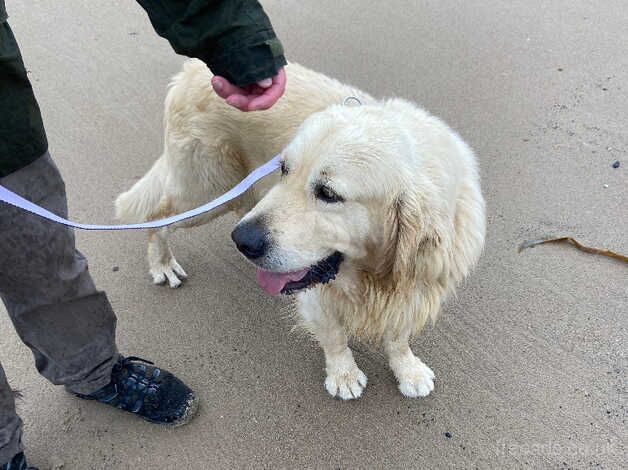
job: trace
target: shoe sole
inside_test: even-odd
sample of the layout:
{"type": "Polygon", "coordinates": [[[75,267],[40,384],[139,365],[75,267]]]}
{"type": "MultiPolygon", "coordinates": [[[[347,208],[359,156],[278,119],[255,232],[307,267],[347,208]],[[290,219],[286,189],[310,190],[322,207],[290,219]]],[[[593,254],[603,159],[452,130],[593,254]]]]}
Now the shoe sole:
{"type": "Polygon", "coordinates": [[[174,422],[166,424],[167,425],[174,428],[186,425],[188,423],[195,417],[198,412],[199,406],[199,399],[194,394],[191,399],[188,401],[188,405],[187,409],[185,413],[181,418],[174,422]]]}
{"type": "MultiPolygon", "coordinates": [[[[132,413],[133,414],[147,422],[161,426],[174,428],[186,425],[188,423],[195,417],[198,412],[199,406],[199,398],[192,394],[192,397],[188,399],[188,406],[183,416],[176,421],[168,423],[152,420],[138,414],[132,413]]],[[[93,401],[100,404],[96,399],[90,397],[77,394],[74,394],[75,397],[88,401],[93,401]]],[[[129,413],[127,410],[118,409],[122,412],[129,413]]]]}

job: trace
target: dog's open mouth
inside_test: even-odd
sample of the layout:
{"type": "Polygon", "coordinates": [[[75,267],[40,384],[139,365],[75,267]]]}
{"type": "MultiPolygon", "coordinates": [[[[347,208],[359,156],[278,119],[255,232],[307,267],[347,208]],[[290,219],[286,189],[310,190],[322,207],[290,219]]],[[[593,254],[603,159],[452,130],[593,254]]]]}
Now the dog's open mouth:
{"type": "Polygon", "coordinates": [[[339,252],[335,252],[330,256],[320,261],[316,264],[308,268],[296,271],[286,272],[278,272],[268,271],[258,268],[257,275],[258,284],[267,292],[272,295],[284,294],[288,295],[313,286],[317,284],[324,284],[334,279],[344,256],[339,252]]]}

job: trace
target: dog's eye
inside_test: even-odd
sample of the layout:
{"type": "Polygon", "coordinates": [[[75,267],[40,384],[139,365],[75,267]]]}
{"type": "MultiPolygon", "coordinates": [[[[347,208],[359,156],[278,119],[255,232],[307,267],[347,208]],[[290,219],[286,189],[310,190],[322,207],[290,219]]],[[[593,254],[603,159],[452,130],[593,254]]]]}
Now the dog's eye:
{"type": "Polygon", "coordinates": [[[286,162],[282,160],[280,164],[280,168],[282,176],[286,176],[288,173],[288,168],[286,162]]]}
{"type": "Polygon", "coordinates": [[[335,203],[342,202],[345,200],[337,194],[330,188],[324,185],[320,185],[316,187],[315,194],[316,198],[321,200],[327,203],[335,203]]]}

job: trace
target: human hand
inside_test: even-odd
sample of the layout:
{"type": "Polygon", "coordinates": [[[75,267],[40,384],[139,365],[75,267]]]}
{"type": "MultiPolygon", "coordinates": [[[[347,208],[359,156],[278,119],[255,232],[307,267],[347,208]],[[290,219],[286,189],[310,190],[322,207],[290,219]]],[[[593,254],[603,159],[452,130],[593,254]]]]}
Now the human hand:
{"type": "Polygon", "coordinates": [[[214,91],[230,105],[242,111],[252,111],[270,109],[285,92],[286,76],[283,66],[274,77],[265,79],[254,84],[244,87],[237,87],[221,76],[214,76],[211,81],[214,91]]]}

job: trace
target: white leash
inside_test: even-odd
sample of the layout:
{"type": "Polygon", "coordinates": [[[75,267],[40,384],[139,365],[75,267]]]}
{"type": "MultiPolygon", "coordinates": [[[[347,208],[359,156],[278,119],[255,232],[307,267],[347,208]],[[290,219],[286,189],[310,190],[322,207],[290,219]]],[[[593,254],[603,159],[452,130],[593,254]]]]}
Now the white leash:
{"type": "Polygon", "coordinates": [[[0,201],[11,205],[56,223],[81,230],[132,230],[161,228],[208,212],[236,198],[242,194],[258,181],[279,168],[280,156],[278,155],[252,172],[233,188],[217,198],[197,208],[163,219],[142,223],[119,225],[104,225],[84,224],[71,221],[58,216],[43,208],[25,199],[0,185],[0,201]]]}

